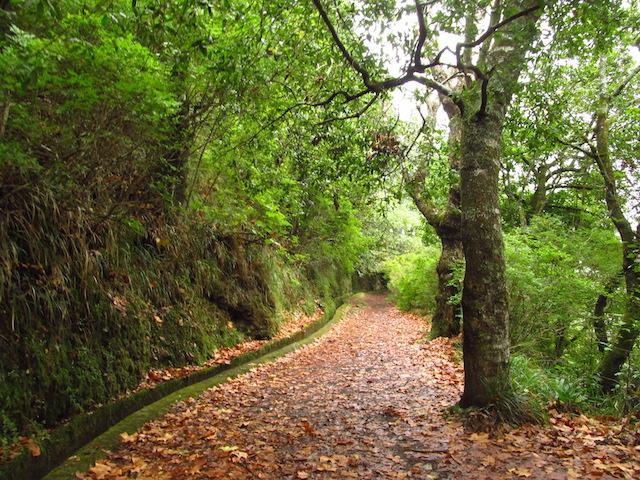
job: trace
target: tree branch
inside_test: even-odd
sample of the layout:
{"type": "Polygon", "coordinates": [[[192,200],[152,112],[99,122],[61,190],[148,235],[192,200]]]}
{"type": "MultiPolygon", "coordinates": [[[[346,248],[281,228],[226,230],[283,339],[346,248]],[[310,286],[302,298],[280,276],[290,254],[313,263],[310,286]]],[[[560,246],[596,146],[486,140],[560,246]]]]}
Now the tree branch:
{"type": "MultiPolygon", "coordinates": [[[[490,16],[489,27],[493,27],[499,22],[501,14],[501,0],[494,0],[491,11],[490,16]]],[[[483,65],[489,52],[490,42],[486,42],[481,46],[478,58],[478,65],[483,65]]]]}
{"type": "Polygon", "coordinates": [[[312,0],[314,5],[318,11],[325,25],[329,31],[336,45],[347,62],[362,78],[365,86],[370,87],[370,76],[368,72],[360,63],[356,61],[347,49],[338,34],[320,0],[312,0]]]}
{"type": "Polygon", "coordinates": [[[618,96],[622,93],[627,86],[640,71],[640,65],[638,65],[623,81],[616,89],[612,94],[607,97],[609,101],[618,96]]]}
{"type": "MultiPolygon", "coordinates": [[[[460,98],[455,97],[453,92],[444,85],[432,79],[423,77],[418,77],[414,74],[417,72],[423,73],[426,68],[421,65],[411,65],[403,76],[397,77],[375,82],[371,80],[371,76],[367,70],[358,62],[353,57],[349,52],[340,38],[320,0],[313,0],[313,3],[318,11],[324,23],[345,60],[361,77],[368,92],[377,93],[403,85],[412,81],[422,84],[452,99],[461,110],[464,111],[464,106],[460,98]]],[[[439,64],[439,59],[446,49],[443,49],[437,56],[435,60],[429,64],[429,68],[439,64]]],[[[419,60],[421,47],[415,51],[418,55],[413,58],[419,60]]],[[[423,5],[416,3],[418,11],[422,12],[423,5]]]]}
{"type": "Polygon", "coordinates": [[[317,125],[324,125],[335,122],[335,121],[339,121],[357,118],[361,117],[375,102],[378,98],[380,94],[376,93],[363,108],[357,112],[353,114],[340,117],[331,118],[318,123],[317,125]]]}
{"type": "Polygon", "coordinates": [[[555,139],[561,144],[569,147],[573,149],[582,153],[589,158],[595,159],[597,157],[597,153],[593,151],[592,145],[589,145],[591,150],[588,150],[583,147],[579,145],[574,144],[570,142],[560,138],[555,139]]]}
{"type": "Polygon", "coordinates": [[[532,7],[523,10],[488,28],[481,36],[474,40],[469,42],[461,42],[456,45],[456,57],[460,57],[460,52],[462,48],[472,48],[479,45],[489,38],[501,28],[508,24],[541,8],[541,7],[538,3],[532,7]]]}
{"type": "Polygon", "coordinates": [[[419,31],[419,35],[414,54],[413,61],[414,65],[420,65],[421,61],[422,49],[426,41],[427,34],[426,21],[425,23],[424,13],[425,5],[421,4],[418,0],[415,0],[416,12],[418,19],[419,31]]]}

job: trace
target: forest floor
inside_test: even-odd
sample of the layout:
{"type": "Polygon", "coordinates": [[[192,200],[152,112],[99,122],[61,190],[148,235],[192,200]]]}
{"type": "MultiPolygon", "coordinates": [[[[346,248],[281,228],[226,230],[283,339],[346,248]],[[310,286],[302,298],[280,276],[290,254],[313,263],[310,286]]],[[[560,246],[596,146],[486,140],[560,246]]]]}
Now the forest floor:
{"type": "Polygon", "coordinates": [[[432,479],[491,479],[514,478],[546,479],[609,478],[640,478],[640,434],[620,420],[607,420],[551,412],[550,425],[521,427],[487,434],[466,431],[460,419],[447,413],[458,400],[462,389],[463,373],[450,340],[424,341],[427,325],[419,317],[398,311],[381,296],[368,295],[362,308],[354,309],[326,335],[299,350],[209,390],[197,398],[177,404],[169,414],[145,425],[138,433],[123,434],[121,446],[84,473],[75,475],[82,479],[346,479],[388,479],[401,478],[432,479]]]}

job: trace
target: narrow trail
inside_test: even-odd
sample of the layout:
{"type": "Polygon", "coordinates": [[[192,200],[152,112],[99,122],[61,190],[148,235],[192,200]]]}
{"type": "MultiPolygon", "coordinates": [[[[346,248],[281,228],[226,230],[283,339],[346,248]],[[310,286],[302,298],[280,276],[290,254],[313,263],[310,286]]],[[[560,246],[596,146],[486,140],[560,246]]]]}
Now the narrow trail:
{"type": "Polygon", "coordinates": [[[566,422],[581,422],[561,415],[551,427],[524,427],[496,437],[464,431],[460,423],[446,416],[447,409],[459,399],[462,387],[462,367],[452,360],[452,347],[446,339],[423,343],[427,325],[416,316],[400,312],[380,296],[368,295],[364,307],[351,313],[325,336],[291,354],[205,392],[201,397],[180,403],[164,417],[146,425],[138,433],[123,436],[123,446],[78,478],[92,479],[306,479],[468,478],[473,479],[520,478],[568,479],[581,477],[606,478],[631,478],[640,473],[640,448],[622,434],[629,433],[620,428],[611,438],[598,435],[602,423],[589,424],[590,419],[583,420],[580,429],[570,435],[566,422]]]}

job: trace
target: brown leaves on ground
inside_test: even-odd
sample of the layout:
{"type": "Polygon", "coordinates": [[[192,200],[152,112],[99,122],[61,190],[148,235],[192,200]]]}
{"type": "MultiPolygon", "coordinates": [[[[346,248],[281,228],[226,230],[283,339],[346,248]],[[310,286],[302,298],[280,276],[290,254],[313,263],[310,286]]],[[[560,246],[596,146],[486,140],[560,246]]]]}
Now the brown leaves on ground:
{"type": "Polygon", "coordinates": [[[317,342],[202,394],[199,398],[179,403],[168,415],[144,426],[139,432],[123,435],[121,448],[77,478],[88,479],[337,479],[458,478],[481,479],[520,478],[541,479],[604,478],[637,478],[640,474],[640,439],[631,426],[609,421],[553,413],[551,425],[544,427],[527,426],[497,434],[465,432],[461,424],[446,415],[446,410],[460,398],[463,373],[461,367],[451,361],[451,341],[440,339],[424,344],[418,342],[424,332],[424,323],[416,317],[398,312],[380,297],[370,296],[364,309],[350,315],[317,342]]]}
{"type": "MultiPolygon", "coordinates": [[[[129,395],[145,389],[150,389],[166,381],[187,376],[198,371],[220,365],[228,365],[235,358],[246,353],[257,351],[267,343],[287,338],[301,331],[321,318],[324,313],[319,307],[313,314],[307,315],[301,310],[286,314],[278,334],[270,340],[248,340],[232,347],[219,348],[210,359],[199,365],[188,365],[180,367],[172,367],[161,369],[153,369],[149,371],[143,380],[134,390],[127,393],[129,395]]],[[[32,456],[41,456],[40,448],[33,438],[21,437],[18,441],[11,445],[0,448],[0,463],[10,461],[20,455],[25,448],[29,451],[32,456]]],[[[126,301],[118,297],[110,297],[117,308],[121,307],[126,309],[126,301]]],[[[162,323],[161,317],[154,315],[156,322],[162,323]]],[[[230,322],[229,328],[234,328],[230,322]]],[[[129,443],[124,438],[124,442],[129,443]]]]}
{"type": "MultiPolygon", "coordinates": [[[[480,459],[475,479],[513,478],[560,479],[595,478],[640,478],[640,433],[637,428],[626,421],[589,418],[583,415],[566,415],[552,410],[549,426],[536,426],[528,425],[495,435],[481,434],[461,435],[459,440],[449,451],[450,457],[464,458],[467,463],[470,457],[475,464],[480,459]]],[[[452,474],[463,471],[454,460],[447,471],[452,474]]]]}
{"type": "Polygon", "coordinates": [[[218,365],[229,365],[233,359],[243,354],[257,350],[268,342],[265,340],[249,340],[241,343],[232,347],[226,347],[217,350],[212,358],[200,365],[188,365],[181,367],[173,367],[161,369],[154,369],[149,371],[146,377],[138,386],[135,391],[151,388],[162,382],[189,375],[203,369],[214,367],[218,365]]]}
{"type": "Polygon", "coordinates": [[[14,443],[0,449],[0,463],[11,461],[17,457],[26,449],[32,457],[37,457],[41,455],[41,449],[36,440],[36,439],[23,436],[14,443]]]}
{"type": "MultiPolygon", "coordinates": [[[[233,359],[243,354],[256,351],[269,342],[268,340],[249,340],[231,347],[226,347],[217,350],[212,358],[200,365],[188,365],[184,366],[150,370],[147,374],[145,379],[136,387],[135,392],[145,389],[152,388],[162,382],[189,375],[203,369],[214,367],[220,365],[229,365],[233,359]]],[[[283,339],[293,335],[302,330],[319,319],[324,313],[322,309],[319,309],[311,315],[306,315],[301,311],[290,314],[284,320],[283,325],[276,336],[269,341],[275,341],[283,339]]]]}

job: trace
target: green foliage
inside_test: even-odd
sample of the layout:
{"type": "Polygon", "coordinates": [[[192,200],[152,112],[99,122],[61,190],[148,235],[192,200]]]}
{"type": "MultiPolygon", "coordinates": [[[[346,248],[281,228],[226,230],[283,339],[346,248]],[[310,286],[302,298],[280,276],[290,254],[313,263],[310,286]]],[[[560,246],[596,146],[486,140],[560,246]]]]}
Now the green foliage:
{"type": "MultiPolygon", "coordinates": [[[[397,182],[397,159],[380,145],[397,138],[381,104],[364,111],[371,96],[364,95],[347,104],[324,101],[336,92],[360,92],[362,78],[342,63],[311,3],[238,0],[42,1],[14,0],[0,7],[0,408],[0,442],[5,442],[128,392],[151,367],[202,362],[218,348],[249,337],[266,338],[277,332],[285,311],[303,307],[308,313],[350,290],[350,275],[385,271],[400,308],[433,311],[438,257],[434,233],[404,205],[388,200],[404,187],[386,188],[386,182],[397,182]]],[[[595,374],[599,360],[592,325],[593,302],[619,269],[620,243],[605,222],[599,172],[575,153],[558,148],[557,139],[585,133],[601,78],[610,84],[629,73],[634,61],[617,61],[636,40],[622,24],[637,25],[638,15],[624,3],[574,6],[562,1],[549,8],[548,25],[559,32],[540,47],[546,56],[534,66],[506,125],[502,204],[509,233],[506,238],[513,341],[515,386],[498,409],[505,419],[526,417],[528,401],[554,401],[568,409],[581,408],[595,397],[595,374]],[[591,45],[594,30],[600,41],[591,45]]],[[[401,53],[415,49],[410,29],[389,30],[390,23],[413,13],[406,5],[386,0],[365,3],[341,2],[339,28],[349,50],[377,78],[384,78],[383,59],[342,29],[380,31],[401,53]]],[[[626,209],[637,209],[637,77],[612,99],[611,148],[626,209]]],[[[423,194],[438,208],[446,205],[448,188],[458,180],[448,165],[449,144],[436,128],[416,144],[415,154],[428,158],[423,194]]],[[[437,54],[439,32],[463,33],[460,21],[471,7],[483,13],[492,2],[447,1],[426,20],[425,58],[437,54]]],[[[625,381],[611,400],[613,408],[632,409],[639,385],[636,353],[622,372],[625,381]]],[[[617,331],[624,293],[614,291],[604,319],[608,333],[617,331]]],[[[398,136],[409,136],[401,123],[398,136]]],[[[462,267],[452,281],[461,281],[462,267]]]]}
{"type": "MultiPolygon", "coordinates": [[[[511,387],[501,389],[501,401],[492,406],[493,416],[478,413],[474,421],[497,417],[509,423],[518,423],[524,420],[541,420],[548,404],[567,411],[595,410],[610,413],[632,411],[637,408],[638,375],[637,356],[633,358],[623,373],[624,380],[616,395],[605,400],[597,385],[597,370],[600,359],[593,327],[593,311],[598,295],[604,292],[608,281],[617,274],[621,249],[620,241],[610,228],[596,226],[575,228],[566,224],[562,218],[551,216],[533,217],[529,226],[510,230],[505,236],[511,329],[512,352],[511,387]]],[[[384,264],[394,299],[400,308],[432,311],[437,287],[436,268],[439,252],[437,248],[424,246],[391,258],[384,264]]],[[[619,289],[610,296],[605,316],[606,329],[611,335],[617,330],[625,300],[623,292],[619,289]]],[[[464,273],[461,268],[456,277],[461,279],[464,273]]]]}
{"type": "Polygon", "coordinates": [[[557,369],[544,369],[539,366],[529,357],[522,355],[513,355],[511,367],[514,390],[529,396],[531,400],[541,410],[550,405],[559,410],[575,412],[589,407],[589,399],[582,385],[574,378],[570,378],[557,369]]]}
{"type": "Polygon", "coordinates": [[[220,348],[249,337],[266,338],[276,333],[286,311],[302,308],[309,313],[351,290],[350,277],[367,242],[358,215],[384,176],[385,158],[368,159],[366,152],[376,132],[368,117],[336,126],[321,121],[335,116],[335,108],[313,109],[296,107],[313,90],[320,100],[352,78],[331,79],[326,71],[337,68],[327,49],[318,50],[317,36],[324,34],[309,17],[310,6],[267,2],[258,9],[246,0],[190,4],[181,0],[99,2],[67,0],[59,2],[16,2],[0,17],[0,111],[4,113],[0,146],[0,442],[7,442],[42,426],[50,427],[67,417],[94,407],[134,389],[149,368],[202,362],[220,348]]]}
{"type": "Polygon", "coordinates": [[[435,295],[437,291],[437,282],[436,267],[440,253],[438,248],[432,246],[428,247],[424,246],[416,250],[390,259],[385,263],[384,268],[389,280],[389,287],[392,292],[394,300],[401,309],[410,310],[414,309],[432,312],[435,307],[435,295]]]}
{"type": "Polygon", "coordinates": [[[536,358],[549,365],[558,361],[567,353],[579,355],[581,351],[591,351],[594,346],[592,319],[595,302],[608,278],[616,273],[620,250],[620,243],[611,230],[596,227],[576,229],[568,228],[555,217],[535,217],[530,226],[506,234],[507,270],[509,294],[512,344],[514,350],[536,358]]]}

